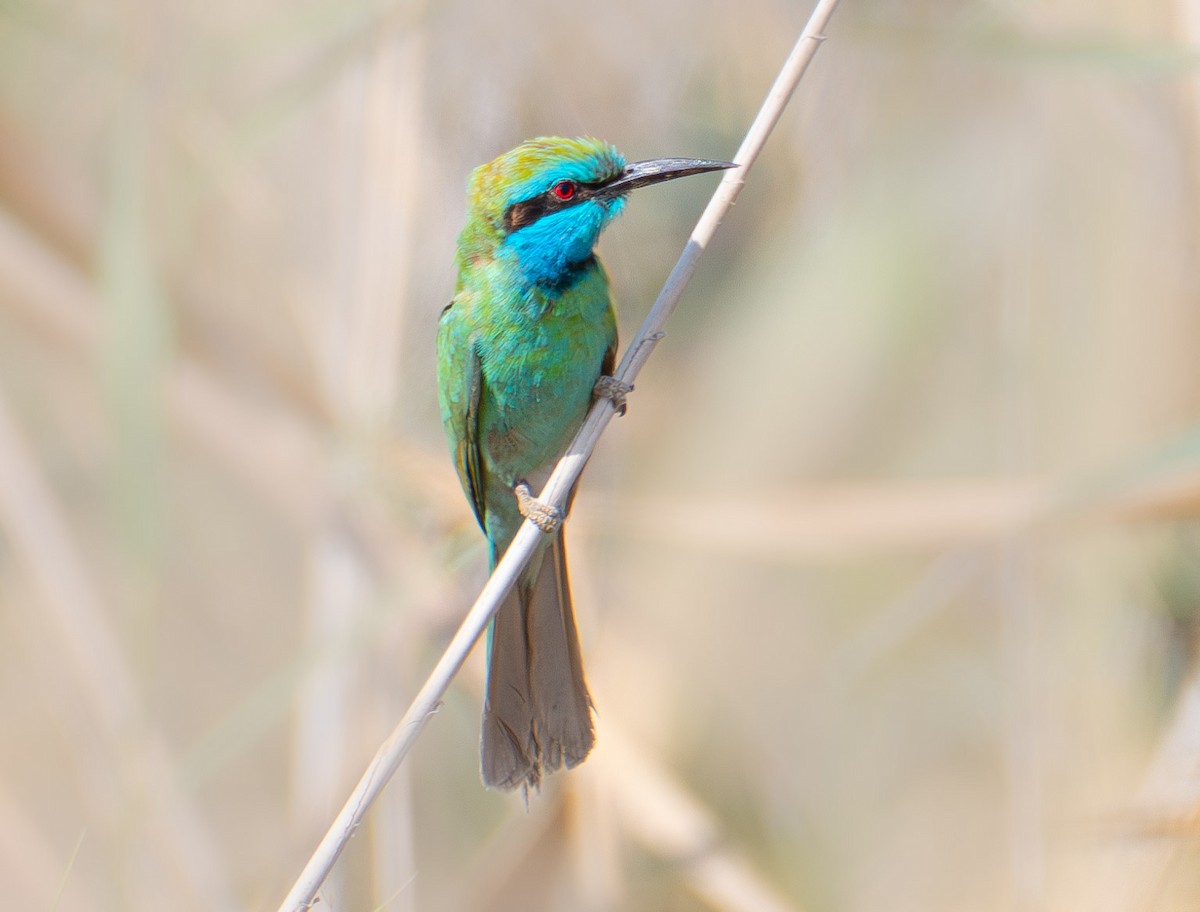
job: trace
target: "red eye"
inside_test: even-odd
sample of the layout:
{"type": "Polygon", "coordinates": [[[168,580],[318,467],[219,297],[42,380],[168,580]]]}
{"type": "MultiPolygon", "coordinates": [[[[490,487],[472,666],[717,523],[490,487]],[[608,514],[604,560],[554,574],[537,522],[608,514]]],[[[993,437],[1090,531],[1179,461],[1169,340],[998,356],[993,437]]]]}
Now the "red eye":
{"type": "Polygon", "coordinates": [[[555,184],[551,191],[558,200],[565,201],[572,199],[576,191],[576,187],[575,183],[569,180],[563,180],[555,184]]]}

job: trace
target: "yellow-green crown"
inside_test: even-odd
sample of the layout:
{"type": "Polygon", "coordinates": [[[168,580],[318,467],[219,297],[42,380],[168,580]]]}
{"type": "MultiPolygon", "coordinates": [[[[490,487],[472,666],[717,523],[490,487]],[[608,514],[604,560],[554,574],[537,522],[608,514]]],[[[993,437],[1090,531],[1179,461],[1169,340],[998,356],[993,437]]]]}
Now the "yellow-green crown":
{"type": "Polygon", "coordinates": [[[474,170],[468,182],[468,199],[472,216],[483,218],[495,228],[501,227],[504,211],[514,204],[543,193],[563,179],[583,184],[603,183],[619,176],[626,165],[624,158],[612,145],[594,138],[539,137],[527,141],[474,170]]]}

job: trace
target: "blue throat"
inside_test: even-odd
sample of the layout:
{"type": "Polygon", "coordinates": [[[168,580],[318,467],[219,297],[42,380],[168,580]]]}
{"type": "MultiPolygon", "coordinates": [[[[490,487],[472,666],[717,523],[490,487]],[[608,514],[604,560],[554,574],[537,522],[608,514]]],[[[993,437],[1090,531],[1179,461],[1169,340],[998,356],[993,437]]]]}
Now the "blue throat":
{"type": "Polygon", "coordinates": [[[624,199],[616,199],[605,204],[588,202],[545,216],[507,236],[502,249],[515,257],[528,284],[550,290],[561,290],[576,280],[593,257],[593,249],[603,228],[623,209],[624,199]]]}

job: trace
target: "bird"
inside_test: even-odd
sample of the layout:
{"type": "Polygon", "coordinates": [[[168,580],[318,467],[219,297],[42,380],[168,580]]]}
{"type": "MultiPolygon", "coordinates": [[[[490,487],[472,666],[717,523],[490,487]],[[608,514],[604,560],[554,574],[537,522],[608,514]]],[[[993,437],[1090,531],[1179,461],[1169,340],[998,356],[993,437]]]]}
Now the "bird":
{"type": "Polygon", "coordinates": [[[610,398],[621,414],[629,387],[612,379],[618,334],[607,274],[593,251],[601,232],[621,213],[632,190],[681,177],[732,168],[732,163],[702,159],[663,158],[628,163],[612,144],[593,138],[537,137],[474,169],[469,178],[467,219],[457,241],[455,292],[439,318],[436,344],[439,409],[458,477],[488,544],[489,567],[493,570],[526,518],[545,533],[531,560],[499,607],[487,630],[487,678],[481,732],[481,776],[487,788],[537,790],[545,773],[576,766],[589,755],[595,740],[590,693],[585,678],[567,571],[562,511],[535,499],[597,395],[610,398]]]}

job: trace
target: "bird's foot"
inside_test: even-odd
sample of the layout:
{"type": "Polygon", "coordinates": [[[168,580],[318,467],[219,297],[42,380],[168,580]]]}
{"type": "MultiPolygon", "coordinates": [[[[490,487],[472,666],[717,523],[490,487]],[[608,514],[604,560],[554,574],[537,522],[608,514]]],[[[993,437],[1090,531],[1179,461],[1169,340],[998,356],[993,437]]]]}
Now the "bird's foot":
{"type": "Polygon", "coordinates": [[[563,511],[534,497],[531,492],[528,483],[524,481],[519,481],[514,488],[520,513],[532,522],[545,533],[552,533],[558,530],[565,518],[563,511]]]}
{"type": "Polygon", "coordinates": [[[593,397],[598,398],[604,398],[612,401],[616,414],[621,417],[627,412],[626,396],[634,390],[633,385],[620,380],[613,376],[603,375],[597,379],[593,389],[593,397]]]}

